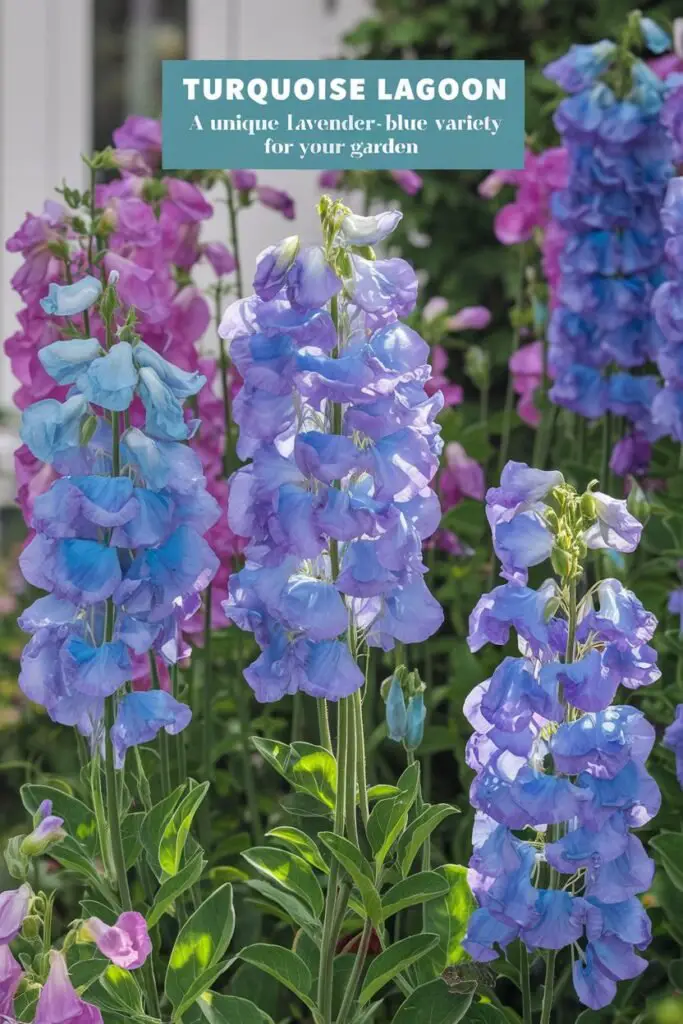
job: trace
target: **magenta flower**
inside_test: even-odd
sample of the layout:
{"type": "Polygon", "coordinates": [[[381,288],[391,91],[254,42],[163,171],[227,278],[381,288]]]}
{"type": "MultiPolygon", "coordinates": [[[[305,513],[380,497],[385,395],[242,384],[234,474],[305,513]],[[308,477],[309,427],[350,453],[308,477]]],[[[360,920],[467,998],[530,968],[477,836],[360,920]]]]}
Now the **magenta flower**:
{"type": "Polygon", "coordinates": [[[426,323],[430,323],[442,316],[448,311],[448,300],[441,296],[435,296],[428,300],[423,309],[422,314],[422,320],[426,323]]]}
{"type": "Polygon", "coordinates": [[[468,455],[462,445],[457,442],[451,442],[446,445],[445,452],[445,465],[439,475],[439,488],[443,509],[448,509],[455,506],[465,498],[470,498],[482,501],[485,493],[485,478],[483,469],[479,463],[468,455]]]}
{"type": "Polygon", "coordinates": [[[211,242],[204,245],[203,252],[215,273],[219,277],[232,273],[236,268],[237,264],[233,255],[227,247],[222,242],[211,242]]]}
{"type": "Polygon", "coordinates": [[[8,944],[16,938],[22,928],[23,922],[28,912],[32,891],[28,884],[24,884],[15,890],[10,890],[0,893],[0,946],[8,944]]]}
{"type": "Polygon", "coordinates": [[[321,172],[318,178],[318,185],[320,189],[326,189],[337,190],[339,187],[343,178],[343,171],[335,170],[327,170],[322,172],[321,172]]]}
{"type": "Polygon", "coordinates": [[[522,420],[531,426],[538,426],[541,416],[533,401],[534,392],[542,384],[543,366],[543,344],[539,340],[523,346],[511,355],[509,362],[509,370],[512,375],[512,382],[515,393],[520,396],[517,407],[518,414],[522,420]]]}
{"type": "Polygon", "coordinates": [[[12,1019],[14,1015],[13,1002],[17,987],[23,975],[22,969],[7,945],[2,945],[0,949],[0,1020],[12,1019]]]}
{"type": "Polygon", "coordinates": [[[230,173],[232,183],[236,189],[243,192],[247,192],[256,187],[257,181],[257,176],[252,170],[232,170],[230,173]]]}
{"type": "Polygon", "coordinates": [[[452,331],[457,331],[469,329],[474,330],[482,330],[489,326],[492,316],[490,311],[487,307],[479,306],[473,306],[469,307],[464,307],[447,320],[447,327],[452,331]]]}
{"type": "Polygon", "coordinates": [[[113,132],[113,139],[117,150],[132,151],[137,151],[152,170],[160,164],[162,142],[161,133],[161,125],[158,120],[137,115],[129,115],[122,125],[113,132]]]}
{"type": "Polygon", "coordinates": [[[389,173],[401,190],[408,195],[414,195],[421,190],[423,183],[423,179],[415,172],[411,170],[390,170],[389,173]]]}
{"type": "Polygon", "coordinates": [[[109,926],[95,916],[85,921],[84,934],[95,942],[99,951],[116,965],[127,970],[132,970],[143,966],[152,949],[145,919],[139,912],[128,911],[121,914],[113,926],[109,926]]]}
{"type": "Polygon", "coordinates": [[[79,997],[70,980],[64,955],[53,949],[50,953],[50,971],[46,982],[41,991],[37,1004],[34,1024],[103,1024],[101,1012],[97,1007],[87,1003],[79,997]]]}
{"type": "Polygon", "coordinates": [[[295,216],[295,207],[293,198],[286,192],[274,188],[270,186],[258,186],[256,190],[258,198],[262,205],[277,212],[281,212],[285,219],[293,220],[295,216]]]}
{"type": "Polygon", "coordinates": [[[446,374],[448,363],[448,356],[446,351],[442,346],[434,345],[431,351],[432,376],[425,383],[425,390],[430,397],[440,390],[443,395],[444,405],[448,407],[458,405],[463,401],[464,393],[461,386],[450,381],[446,374]]]}

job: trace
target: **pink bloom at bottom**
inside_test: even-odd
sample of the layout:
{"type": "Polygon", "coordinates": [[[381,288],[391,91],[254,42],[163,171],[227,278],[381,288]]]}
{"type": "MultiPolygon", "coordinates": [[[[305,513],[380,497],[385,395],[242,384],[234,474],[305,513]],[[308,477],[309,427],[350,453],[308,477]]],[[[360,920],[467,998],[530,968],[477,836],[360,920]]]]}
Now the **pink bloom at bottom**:
{"type": "Polygon", "coordinates": [[[85,923],[84,930],[94,941],[101,953],[112,961],[115,965],[128,970],[139,968],[144,964],[152,949],[145,919],[139,912],[127,911],[121,914],[113,926],[109,926],[96,917],[92,917],[85,923]]]}
{"type": "Polygon", "coordinates": [[[34,1024],[103,1024],[101,1012],[97,1007],[87,1003],[79,997],[69,978],[67,966],[64,957],[60,952],[53,950],[50,953],[50,970],[48,978],[40,993],[36,1009],[34,1024]]]}

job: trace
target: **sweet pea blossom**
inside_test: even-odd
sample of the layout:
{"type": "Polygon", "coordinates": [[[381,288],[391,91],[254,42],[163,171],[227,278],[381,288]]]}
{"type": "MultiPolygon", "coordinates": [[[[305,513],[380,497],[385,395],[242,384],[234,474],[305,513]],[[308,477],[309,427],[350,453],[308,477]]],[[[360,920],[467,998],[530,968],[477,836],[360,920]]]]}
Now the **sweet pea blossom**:
{"type": "Polygon", "coordinates": [[[65,959],[61,952],[52,949],[50,953],[50,968],[48,977],[40,993],[35,1013],[34,1024],[102,1024],[102,1015],[99,1009],[80,998],[70,980],[65,959]]]}
{"type": "MultiPolygon", "coordinates": [[[[578,496],[559,477],[512,463],[504,469],[500,487],[490,491],[486,501],[518,518],[543,502],[551,486],[561,498],[554,519],[546,514],[546,530],[563,542],[562,583],[572,582],[569,610],[558,598],[563,588],[549,579],[536,592],[514,578],[480,599],[470,618],[469,648],[475,653],[487,642],[503,646],[513,628],[518,632],[520,657],[506,657],[489,678],[476,686],[465,702],[464,713],[474,730],[466,748],[466,761],[475,774],[469,795],[476,812],[469,882],[478,904],[469,921],[463,946],[475,961],[493,961],[517,938],[530,950],[574,949],[573,983],[579,1000],[594,1011],[614,1000],[618,981],[637,977],[648,964],[636,951],[648,946],[652,930],[638,896],[651,886],[655,866],[633,830],[647,823],[659,810],[661,794],[644,766],[656,734],[639,709],[612,703],[620,684],[633,688],[650,685],[659,677],[655,649],[649,646],[657,621],[618,580],[602,580],[597,588],[597,608],[592,590],[576,605],[577,564],[594,529],[615,550],[638,543],[639,531],[605,495],[578,496]],[[547,864],[561,877],[541,889],[547,864]],[[534,844],[514,833],[529,829],[537,834],[534,844]]],[[[678,718],[665,737],[667,745],[682,751],[678,718]]],[[[526,540],[518,560],[529,561],[526,540]]]]}
{"type": "Polygon", "coordinates": [[[20,932],[24,920],[28,912],[32,891],[28,884],[24,884],[15,890],[10,890],[0,893],[0,946],[6,945],[14,940],[20,932]]]}
{"type": "Polygon", "coordinates": [[[83,936],[95,942],[99,951],[117,966],[131,971],[142,966],[152,951],[152,944],[148,934],[145,918],[139,912],[127,911],[120,914],[114,925],[109,926],[96,917],[89,918],[82,927],[83,936]]]}
{"type": "Polygon", "coordinates": [[[227,308],[220,329],[244,382],[232,408],[240,430],[238,453],[251,462],[232,477],[228,515],[230,527],[246,541],[246,566],[231,579],[225,613],[239,627],[252,632],[262,652],[243,674],[259,701],[272,701],[298,691],[335,701],[350,695],[364,679],[344,640],[351,616],[368,644],[389,650],[398,642],[420,642],[441,625],[442,613],[423,582],[422,543],[439,526],[438,500],[429,485],[436,472],[441,445],[435,418],[444,401],[440,393],[427,393],[429,347],[418,334],[395,318],[415,306],[417,286],[414,270],[403,260],[368,260],[354,253],[354,245],[383,237],[399,220],[392,212],[361,219],[339,206],[332,252],[317,245],[300,251],[289,239],[260,255],[254,282],[256,295],[227,308]],[[352,271],[350,279],[342,280],[344,266],[352,271]]]}

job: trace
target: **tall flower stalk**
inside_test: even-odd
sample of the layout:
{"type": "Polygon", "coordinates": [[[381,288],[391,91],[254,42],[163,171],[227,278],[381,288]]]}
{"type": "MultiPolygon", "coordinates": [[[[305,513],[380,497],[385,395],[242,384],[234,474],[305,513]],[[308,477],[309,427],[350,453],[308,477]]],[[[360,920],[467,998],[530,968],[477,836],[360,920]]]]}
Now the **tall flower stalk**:
{"type": "MultiPolygon", "coordinates": [[[[489,679],[477,686],[465,703],[465,713],[475,732],[468,744],[467,761],[475,773],[470,796],[476,812],[470,882],[480,905],[471,918],[464,946],[475,960],[490,961],[517,938],[532,957],[540,953],[546,957],[546,978],[541,1013],[542,1024],[550,1022],[557,951],[569,948],[575,989],[582,1003],[597,1010],[615,998],[617,981],[638,976],[648,963],[636,954],[650,942],[650,922],[637,896],[649,888],[655,866],[633,831],[656,815],[660,802],[659,788],[644,767],[656,735],[640,710],[613,702],[619,685],[633,691],[660,678],[651,641],[657,621],[617,579],[603,579],[579,596],[588,549],[633,552],[643,529],[622,503],[591,488],[579,495],[557,472],[537,471],[517,462],[506,465],[499,485],[487,494],[488,515],[505,582],[480,600],[470,618],[469,649],[477,652],[486,642],[504,646],[512,628],[517,632],[520,657],[506,657],[489,679]],[[556,576],[535,590],[528,587],[528,570],[550,558],[556,576]]],[[[529,998],[525,999],[525,1022],[530,1020],[529,998]]]]}
{"type": "MultiPolygon", "coordinates": [[[[425,586],[421,543],[437,529],[441,510],[430,483],[437,470],[441,444],[435,418],[444,401],[439,392],[429,396],[424,388],[430,374],[427,343],[397,318],[409,314],[416,302],[417,282],[413,269],[401,259],[377,259],[371,247],[388,237],[400,218],[399,212],[361,218],[325,196],[319,205],[324,244],[303,249],[295,236],[267,249],[259,257],[254,285],[256,294],[227,308],[220,330],[244,383],[232,407],[240,430],[236,454],[250,462],[230,480],[229,522],[234,532],[248,539],[245,568],[232,577],[225,612],[238,626],[253,633],[262,652],[243,674],[260,702],[302,692],[319,701],[322,747],[329,750],[328,701],[336,704],[336,800],[333,833],[342,841],[359,842],[358,800],[363,828],[368,816],[360,691],[365,679],[358,662],[364,649],[423,641],[441,626],[443,614],[425,586]]],[[[331,1024],[332,963],[351,888],[334,860],[329,877],[322,932],[318,1000],[321,1021],[331,1024]]],[[[370,939],[363,935],[359,974],[370,939]]],[[[344,1004],[344,1016],[355,997],[355,985],[344,1004]]]]}

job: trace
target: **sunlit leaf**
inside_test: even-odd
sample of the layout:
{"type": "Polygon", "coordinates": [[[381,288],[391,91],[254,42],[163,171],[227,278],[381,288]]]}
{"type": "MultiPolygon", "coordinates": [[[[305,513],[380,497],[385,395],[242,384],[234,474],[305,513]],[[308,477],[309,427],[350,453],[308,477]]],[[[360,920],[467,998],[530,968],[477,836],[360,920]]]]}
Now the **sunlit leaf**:
{"type": "MultiPolygon", "coordinates": [[[[204,980],[221,959],[231,940],[235,922],[232,887],[227,883],[211,894],[190,917],[178,933],[171,953],[167,970],[165,990],[178,1015],[182,1015],[181,1006],[186,1005],[188,993],[195,992],[197,982],[204,980]]],[[[195,1000],[208,985],[193,996],[195,1000]]]]}
{"type": "Polygon", "coordinates": [[[438,936],[431,934],[421,934],[408,937],[395,943],[375,958],[369,966],[360,994],[359,999],[361,1006],[365,1004],[381,989],[395,978],[397,974],[414,964],[438,943],[438,936]]]}

